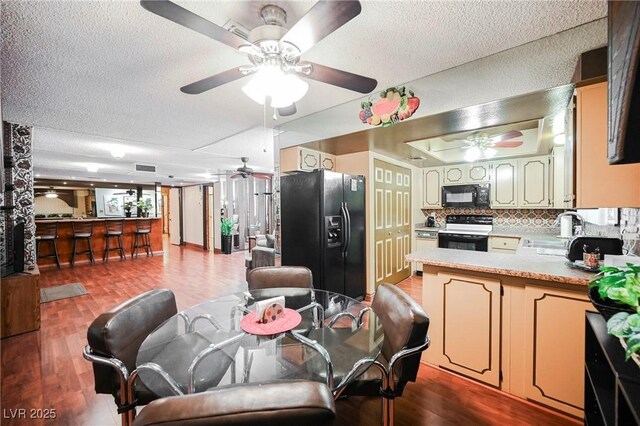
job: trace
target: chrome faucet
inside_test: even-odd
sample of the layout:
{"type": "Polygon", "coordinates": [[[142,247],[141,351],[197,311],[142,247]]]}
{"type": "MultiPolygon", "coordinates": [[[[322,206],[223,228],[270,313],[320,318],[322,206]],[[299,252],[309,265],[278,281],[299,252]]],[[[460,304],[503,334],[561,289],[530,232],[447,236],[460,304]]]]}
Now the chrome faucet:
{"type": "Polygon", "coordinates": [[[568,216],[572,216],[576,217],[580,224],[580,227],[583,233],[585,232],[585,228],[584,226],[586,221],[585,220],[581,215],[576,212],[572,211],[567,211],[559,214],[556,219],[552,226],[559,226],[561,217],[568,216]]]}

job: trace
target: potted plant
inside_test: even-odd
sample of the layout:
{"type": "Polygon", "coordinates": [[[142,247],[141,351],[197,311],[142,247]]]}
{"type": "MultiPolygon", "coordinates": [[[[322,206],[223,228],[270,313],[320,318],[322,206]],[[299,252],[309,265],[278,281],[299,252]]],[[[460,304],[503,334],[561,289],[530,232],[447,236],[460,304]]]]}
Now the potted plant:
{"type": "Polygon", "coordinates": [[[44,214],[36,214],[35,217],[35,219],[39,219],[46,218],[46,215],[44,214]]]}
{"type": "Polygon", "coordinates": [[[151,199],[147,198],[148,199],[144,199],[140,198],[137,203],[138,210],[141,214],[142,217],[149,217],[149,210],[150,210],[152,206],[151,199]]]}
{"type": "Polygon", "coordinates": [[[607,329],[609,334],[620,338],[626,350],[626,359],[633,357],[640,366],[640,360],[638,356],[640,352],[640,266],[628,262],[626,268],[610,267],[602,267],[600,272],[590,284],[589,294],[593,304],[607,320],[607,329]]]}
{"type": "Polygon", "coordinates": [[[125,202],[123,207],[125,212],[125,216],[127,217],[131,217],[131,211],[134,205],[133,201],[129,201],[125,202]]]}
{"type": "Polygon", "coordinates": [[[232,248],[232,235],[234,226],[234,222],[227,218],[223,218],[221,222],[221,238],[222,252],[225,254],[231,254],[232,248]]]}

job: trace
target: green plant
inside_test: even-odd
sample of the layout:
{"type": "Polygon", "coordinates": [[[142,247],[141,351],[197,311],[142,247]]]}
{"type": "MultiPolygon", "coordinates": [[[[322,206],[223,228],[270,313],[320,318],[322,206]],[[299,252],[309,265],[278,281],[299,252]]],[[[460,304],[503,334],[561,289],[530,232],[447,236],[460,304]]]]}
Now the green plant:
{"type": "Polygon", "coordinates": [[[609,334],[624,339],[627,346],[625,357],[629,359],[634,353],[640,353],[640,266],[627,263],[626,268],[610,267],[602,267],[600,272],[590,284],[591,287],[597,287],[600,298],[612,300],[622,305],[631,307],[636,313],[620,312],[612,316],[607,322],[607,329],[609,334]]]}
{"type": "Polygon", "coordinates": [[[231,236],[233,231],[234,226],[234,222],[228,218],[224,218],[221,222],[221,235],[226,236],[231,236]]]}
{"type": "Polygon", "coordinates": [[[50,213],[52,214],[48,214],[47,217],[52,218],[56,218],[60,217],[60,215],[56,213],[50,213]]]}
{"type": "Polygon", "coordinates": [[[44,218],[47,216],[44,214],[36,214],[35,217],[36,219],[40,218],[44,218]]]}
{"type": "Polygon", "coordinates": [[[126,213],[127,212],[131,212],[132,209],[134,205],[133,201],[128,201],[124,203],[123,207],[126,213]]]}
{"type": "Polygon", "coordinates": [[[136,204],[138,208],[140,211],[145,212],[149,211],[152,207],[152,203],[150,198],[144,199],[140,198],[137,202],[136,204]]]}
{"type": "Polygon", "coordinates": [[[72,218],[73,216],[73,214],[69,213],[65,213],[61,215],[61,217],[66,218],[72,218]]]}

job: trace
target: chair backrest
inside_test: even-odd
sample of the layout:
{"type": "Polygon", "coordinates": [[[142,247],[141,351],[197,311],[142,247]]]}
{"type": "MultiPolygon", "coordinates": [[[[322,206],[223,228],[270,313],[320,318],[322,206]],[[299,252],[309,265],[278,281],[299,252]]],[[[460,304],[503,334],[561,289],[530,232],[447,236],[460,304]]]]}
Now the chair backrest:
{"type": "Polygon", "coordinates": [[[248,274],[247,279],[249,290],[253,290],[269,288],[287,287],[304,288],[313,288],[313,279],[311,270],[305,267],[299,266],[273,266],[271,267],[260,267],[252,269],[248,274]]]}
{"type": "Polygon", "coordinates": [[[138,219],[136,222],[136,227],[137,231],[146,231],[151,232],[152,222],[150,219],[138,219]]]}
{"type": "Polygon", "coordinates": [[[43,236],[57,238],[58,234],[58,222],[54,222],[50,223],[38,223],[36,229],[36,236],[43,236]]]}
{"type": "MultiPolygon", "coordinates": [[[[175,297],[172,291],[167,289],[159,289],[146,292],[127,301],[98,316],[88,328],[87,339],[93,353],[103,356],[116,358],[123,362],[129,372],[135,369],[137,354],[142,343],[151,332],[166,320],[177,313],[175,297]]],[[[119,380],[118,376],[111,367],[94,363],[93,367],[96,393],[107,393],[115,395],[119,389],[119,380]]]]}
{"type": "Polygon", "coordinates": [[[124,229],[124,220],[122,219],[118,219],[114,220],[112,219],[110,220],[106,220],[105,223],[105,228],[107,233],[112,233],[117,232],[122,233],[124,229]]]}
{"type": "Polygon", "coordinates": [[[275,266],[275,249],[265,247],[257,246],[253,248],[250,254],[251,256],[251,268],[268,267],[275,266]]]}
{"type": "Polygon", "coordinates": [[[72,231],[74,235],[79,234],[87,234],[92,235],[93,227],[94,224],[93,221],[83,221],[80,220],[71,222],[72,224],[72,231]]]}
{"type": "MultiPolygon", "coordinates": [[[[384,340],[382,353],[388,362],[394,354],[403,349],[417,347],[424,343],[427,336],[429,324],[429,318],[421,306],[407,294],[396,286],[389,284],[380,284],[377,289],[372,304],[372,309],[381,320],[384,333],[384,340]]],[[[407,381],[415,381],[420,363],[421,352],[419,352],[400,360],[394,372],[397,380],[396,389],[397,393],[401,394],[403,388],[407,381]]]]}
{"type": "Polygon", "coordinates": [[[283,381],[270,383],[238,385],[213,389],[202,393],[163,398],[153,401],[144,408],[135,419],[134,426],[176,425],[186,426],[219,425],[250,426],[256,425],[267,426],[294,426],[303,425],[308,426],[331,425],[335,416],[335,405],[331,391],[325,384],[319,382],[303,381],[283,381]]]}

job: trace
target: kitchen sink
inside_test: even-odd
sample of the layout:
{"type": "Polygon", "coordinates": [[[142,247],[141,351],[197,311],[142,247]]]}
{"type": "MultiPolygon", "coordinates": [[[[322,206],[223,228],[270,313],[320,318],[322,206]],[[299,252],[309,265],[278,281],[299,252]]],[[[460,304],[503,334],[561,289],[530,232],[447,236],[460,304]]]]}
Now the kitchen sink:
{"type": "Polygon", "coordinates": [[[523,248],[531,249],[531,251],[535,250],[536,254],[544,255],[565,256],[567,251],[566,245],[566,241],[560,240],[540,240],[524,239],[522,245],[523,248]]]}

